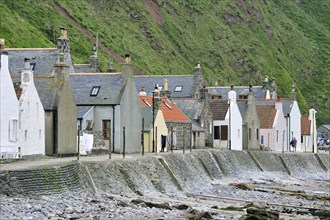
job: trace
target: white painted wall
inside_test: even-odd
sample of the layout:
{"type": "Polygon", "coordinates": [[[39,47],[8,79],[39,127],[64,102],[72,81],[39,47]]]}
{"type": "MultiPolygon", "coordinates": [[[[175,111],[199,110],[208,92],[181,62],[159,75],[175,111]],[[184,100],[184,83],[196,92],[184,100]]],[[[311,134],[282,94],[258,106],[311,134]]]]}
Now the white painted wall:
{"type": "Polygon", "coordinates": [[[26,67],[22,74],[21,86],[23,90],[21,96],[19,100],[19,119],[20,117],[19,126],[19,144],[22,151],[22,155],[45,154],[45,115],[43,107],[35,86],[33,78],[33,72],[30,68],[30,64],[31,63],[27,62],[26,67]]]}
{"type": "Polygon", "coordinates": [[[309,149],[313,149],[311,150],[315,153],[317,153],[318,148],[317,147],[317,134],[316,121],[315,119],[317,111],[315,109],[311,108],[310,110],[309,108],[309,118],[308,118],[311,122],[310,133],[309,144],[308,142],[309,149]]]}
{"type": "MultiPolygon", "coordinates": [[[[216,148],[225,148],[229,147],[227,146],[228,142],[227,140],[215,140],[214,137],[214,133],[213,136],[213,147],[216,148]]],[[[220,126],[220,132],[221,130],[221,125],[227,125],[228,127],[229,123],[229,117],[226,117],[225,120],[214,120],[213,123],[214,128],[216,126],[220,126]]],[[[221,138],[221,135],[220,136],[221,138]]]]}
{"type": "Polygon", "coordinates": [[[1,54],[0,81],[0,154],[7,152],[18,152],[18,129],[19,123],[18,125],[19,119],[19,103],[14,89],[12,80],[9,72],[8,63],[8,54],[1,54]]]}
{"type": "Polygon", "coordinates": [[[287,127],[287,145],[289,148],[289,144],[290,142],[293,138],[294,136],[297,140],[297,146],[296,148],[297,152],[302,152],[304,149],[302,147],[300,139],[301,137],[301,122],[300,124],[301,118],[301,114],[300,109],[298,105],[297,101],[294,101],[291,108],[289,122],[290,126],[287,126],[291,128],[290,129],[289,131],[287,127]]]}
{"type": "MultiPolygon", "coordinates": [[[[275,105],[276,113],[273,125],[273,132],[274,137],[273,142],[274,143],[273,146],[272,150],[281,152],[284,148],[285,150],[286,140],[286,120],[284,116],[282,105],[282,102],[279,101],[275,103],[275,105]]],[[[298,143],[298,138],[296,138],[297,140],[298,143]]]]}
{"type": "MultiPolygon", "coordinates": [[[[231,140],[231,149],[234,150],[242,150],[242,118],[239,109],[237,105],[236,100],[232,100],[231,102],[230,100],[230,127],[229,125],[231,140]]],[[[229,117],[228,120],[229,122],[229,117]]]]}

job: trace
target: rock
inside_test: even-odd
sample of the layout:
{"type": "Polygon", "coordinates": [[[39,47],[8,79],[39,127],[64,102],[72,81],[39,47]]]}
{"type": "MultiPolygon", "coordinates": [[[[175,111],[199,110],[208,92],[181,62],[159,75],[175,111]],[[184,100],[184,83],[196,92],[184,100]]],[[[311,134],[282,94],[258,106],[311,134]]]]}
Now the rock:
{"type": "Polygon", "coordinates": [[[255,208],[256,207],[251,207],[247,209],[247,215],[241,217],[240,220],[246,220],[250,219],[261,220],[275,219],[279,219],[279,212],[277,211],[268,210],[255,208]]]}
{"type": "Polygon", "coordinates": [[[71,207],[67,207],[64,211],[64,213],[68,214],[72,214],[73,213],[73,209],[71,207]]]}
{"type": "Polygon", "coordinates": [[[254,186],[250,184],[244,183],[238,183],[236,184],[230,184],[228,185],[232,185],[236,187],[237,188],[244,190],[254,191],[254,186]]]}
{"type": "Polygon", "coordinates": [[[189,206],[185,204],[181,204],[177,205],[172,205],[173,208],[181,210],[186,210],[191,206],[189,206]]]}

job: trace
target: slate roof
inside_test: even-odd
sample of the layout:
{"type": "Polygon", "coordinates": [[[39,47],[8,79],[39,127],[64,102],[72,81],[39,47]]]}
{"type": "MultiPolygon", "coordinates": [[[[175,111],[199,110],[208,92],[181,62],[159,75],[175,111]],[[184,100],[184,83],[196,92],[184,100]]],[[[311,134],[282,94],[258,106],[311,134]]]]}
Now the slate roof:
{"type": "Polygon", "coordinates": [[[195,120],[191,120],[192,124],[192,131],[205,132],[206,129],[201,127],[195,120]]]}
{"type": "MultiPolygon", "coordinates": [[[[219,86],[215,87],[208,87],[209,93],[211,94],[220,95],[222,99],[228,99],[228,93],[230,90],[230,86],[219,86]]],[[[234,89],[236,91],[237,95],[237,99],[238,99],[240,95],[246,95],[247,97],[249,90],[249,86],[235,86],[234,89]]],[[[262,86],[255,86],[251,88],[254,93],[256,98],[264,98],[264,93],[262,90],[262,86]]]]}
{"type": "Polygon", "coordinates": [[[321,125],[324,127],[328,130],[330,131],[330,125],[321,125]]]}
{"type": "Polygon", "coordinates": [[[79,73],[88,73],[95,72],[95,68],[89,64],[74,64],[74,72],[79,73]]]}
{"type": "Polygon", "coordinates": [[[119,104],[122,91],[123,83],[124,79],[122,74],[118,73],[71,73],[70,76],[70,80],[75,97],[76,103],[78,105],[104,105],[119,104]],[[91,96],[91,92],[93,88],[98,86],[100,87],[97,96],[91,96]]]}
{"type": "Polygon", "coordinates": [[[89,111],[93,108],[95,107],[93,106],[77,106],[77,117],[78,119],[82,119],[88,111],[89,111]]]}
{"type": "Polygon", "coordinates": [[[22,88],[21,88],[19,83],[13,83],[13,84],[15,91],[17,99],[19,100],[22,93],[22,88]]]}
{"type": "Polygon", "coordinates": [[[142,107],[142,118],[144,118],[144,131],[150,131],[152,127],[152,116],[153,118],[152,111],[152,107],[142,107]]]}
{"type": "MultiPolygon", "coordinates": [[[[182,122],[189,123],[190,121],[190,120],[176,105],[165,98],[162,98],[161,110],[162,110],[164,117],[165,121],[168,122],[182,122]],[[167,105],[170,107],[169,109],[167,106],[167,105]]],[[[150,104],[152,107],[152,101],[153,97],[151,96],[139,96],[141,105],[142,107],[146,107],[147,105],[144,101],[144,100],[150,104]]]]}
{"type": "Polygon", "coordinates": [[[237,100],[237,105],[239,109],[243,122],[244,122],[246,118],[247,106],[248,108],[247,104],[247,100],[237,100]]]}
{"type": "Polygon", "coordinates": [[[311,124],[308,118],[308,116],[301,116],[301,135],[310,135],[310,130],[311,124]]]}
{"type": "Polygon", "coordinates": [[[213,115],[213,120],[225,120],[225,117],[228,110],[229,104],[228,105],[228,100],[214,99],[210,101],[210,109],[213,115]]]}
{"type": "MultiPolygon", "coordinates": [[[[285,117],[289,114],[290,114],[293,104],[294,100],[288,99],[287,98],[283,99],[281,97],[280,101],[282,102],[282,107],[283,113],[285,117]]],[[[274,105],[277,100],[275,99],[256,99],[256,105],[274,105]]]]}
{"type": "MultiPolygon", "coordinates": [[[[7,50],[9,57],[9,67],[10,73],[14,82],[20,81],[20,76],[21,76],[20,72],[24,69],[24,58],[30,58],[31,60],[30,62],[34,72],[34,77],[37,78],[41,76],[47,76],[51,75],[53,71],[54,65],[59,59],[59,51],[55,48],[8,48],[7,50]]],[[[74,71],[71,59],[70,54],[65,54],[65,62],[70,66],[69,72],[74,72],[74,71]]]]}
{"type": "Polygon", "coordinates": [[[141,89],[143,85],[148,95],[152,95],[152,90],[153,92],[155,88],[155,84],[157,84],[161,87],[165,86],[164,85],[164,80],[167,79],[168,81],[168,88],[172,93],[172,97],[175,98],[183,98],[192,97],[193,93],[194,79],[193,75],[162,75],[158,76],[134,76],[134,80],[138,93],[141,89]],[[175,92],[176,85],[177,86],[182,86],[182,91],[180,92],[175,92]]]}
{"type": "Polygon", "coordinates": [[[268,129],[273,127],[273,123],[275,118],[276,112],[276,110],[274,106],[272,105],[257,105],[256,107],[258,116],[259,118],[260,124],[260,128],[263,129],[268,129]]]}
{"type": "Polygon", "coordinates": [[[44,110],[52,110],[56,109],[57,105],[57,95],[59,87],[58,88],[54,82],[54,78],[52,77],[48,78],[44,77],[45,78],[35,78],[34,81],[39,96],[44,108],[44,110]]]}
{"type": "Polygon", "coordinates": [[[173,99],[173,103],[183,111],[183,113],[191,119],[197,120],[198,119],[203,107],[201,102],[200,102],[196,99],[173,99]]]}

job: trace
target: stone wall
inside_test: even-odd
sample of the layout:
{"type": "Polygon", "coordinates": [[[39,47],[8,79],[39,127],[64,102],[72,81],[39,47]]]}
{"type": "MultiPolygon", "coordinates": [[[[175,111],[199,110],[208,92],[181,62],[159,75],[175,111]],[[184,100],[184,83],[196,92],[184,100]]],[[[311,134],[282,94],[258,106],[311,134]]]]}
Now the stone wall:
{"type": "Polygon", "coordinates": [[[167,127],[169,131],[170,132],[171,132],[171,128],[175,128],[176,134],[176,144],[174,147],[174,149],[183,149],[183,145],[186,149],[190,147],[191,141],[190,136],[191,138],[191,133],[192,124],[190,123],[184,123],[170,122],[166,122],[167,127]]]}

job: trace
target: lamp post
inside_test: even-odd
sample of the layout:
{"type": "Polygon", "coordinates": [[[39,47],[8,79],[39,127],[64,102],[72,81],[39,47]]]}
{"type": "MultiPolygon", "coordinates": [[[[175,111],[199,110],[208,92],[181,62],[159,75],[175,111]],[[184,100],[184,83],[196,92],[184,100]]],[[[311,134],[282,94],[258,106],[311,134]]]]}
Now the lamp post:
{"type": "Polygon", "coordinates": [[[158,84],[155,84],[155,89],[156,90],[152,91],[152,110],[153,116],[152,129],[153,133],[152,138],[152,152],[155,152],[155,125],[154,127],[155,121],[155,92],[156,94],[159,90],[158,89],[158,84]]]}

